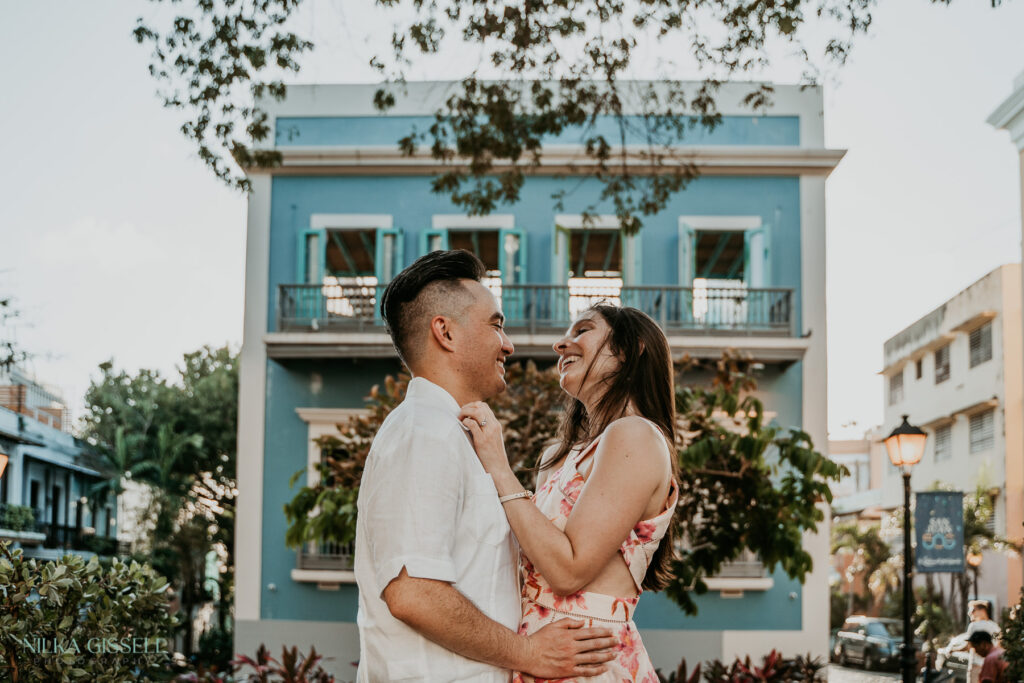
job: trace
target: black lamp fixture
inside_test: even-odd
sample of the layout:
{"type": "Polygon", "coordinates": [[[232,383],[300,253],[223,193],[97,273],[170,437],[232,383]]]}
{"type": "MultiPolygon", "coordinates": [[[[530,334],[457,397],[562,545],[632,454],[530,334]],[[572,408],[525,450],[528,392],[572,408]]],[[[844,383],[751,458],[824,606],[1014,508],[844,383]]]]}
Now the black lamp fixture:
{"type": "Polygon", "coordinates": [[[925,432],[908,422],[908,415],[902,415],[902,422],[884,441],[890,460],[894,466],[901,468],[904,487],[904,556],[903,587],[903,632],[904,640],[901,661],[902,679],[903,683],[916,683],[916,656],[914,650],[911,625],[912,603],[912,572],[913,562],[910,529],[911,499],[910,476],[910,468],[920,462],[924,452],[927,436],[925,432]]]}

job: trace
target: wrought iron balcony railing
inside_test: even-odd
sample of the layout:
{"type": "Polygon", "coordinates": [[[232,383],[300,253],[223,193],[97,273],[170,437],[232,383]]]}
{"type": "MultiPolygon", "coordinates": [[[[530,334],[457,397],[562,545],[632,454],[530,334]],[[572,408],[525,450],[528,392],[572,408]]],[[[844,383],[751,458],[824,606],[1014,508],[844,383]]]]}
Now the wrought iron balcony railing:
{"type": "Polygon", "coordinates": [[[322,542],[320,543],[308,543],[300,549],[297,555],[297,568],[308,570],[326,570],[351,571],[354,567],[354,543],[349,543],[344,545],[333,542],[322,542]]]}
{"type": "MultiPolygon", "coordinates": [[[[575,315],[593,303],[604,300],[641,309],[657,321],[666,332],[691,333],[796,336],[792,289],[732,287],[617,286],[604,281],[589,283],[577,281],[569,285],[523,285],[491,284],[490,288],[499,299],[506,318],[506,329],[513,332],[563,331],[575,315]]],[[[380,331],[382,327],[378,303],[384,287],[379,285],[309,284],[279,284],[277,307],[277,330],[282,331],[380,331]]]]}

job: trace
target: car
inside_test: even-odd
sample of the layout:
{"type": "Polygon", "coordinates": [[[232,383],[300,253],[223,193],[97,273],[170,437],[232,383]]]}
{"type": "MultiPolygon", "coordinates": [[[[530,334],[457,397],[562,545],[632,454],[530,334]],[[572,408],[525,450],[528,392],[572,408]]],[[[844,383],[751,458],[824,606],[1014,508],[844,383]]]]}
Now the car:
{"type": "MultiPolygon", "coordinates": [[[[855,615],[848,617],[835,636],[832,654],[833,658],[841,665],[859,664],[866,669],[898,669],[903,638],[902,621],[892,619],[855,615]]],[[[915,648],[920,650],[921,641],[915,638],[915,648]]]]}

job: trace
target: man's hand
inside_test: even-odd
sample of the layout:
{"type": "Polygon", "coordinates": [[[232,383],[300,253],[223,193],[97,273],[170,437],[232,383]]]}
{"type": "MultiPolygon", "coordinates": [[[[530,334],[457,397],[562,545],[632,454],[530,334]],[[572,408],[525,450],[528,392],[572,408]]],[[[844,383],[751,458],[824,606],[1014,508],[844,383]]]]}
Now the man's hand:
{"type": "Polygon", "coordinates": [[[609,628],[583,628],[584,622],[570,619],[562,619],[546,626],[527,638],[530,648],[529,667],[523,671],[538,678],[590,677],[606,672],[607,668],[604,663],[615,659],[613,649],[618,642],[609,628]]]}

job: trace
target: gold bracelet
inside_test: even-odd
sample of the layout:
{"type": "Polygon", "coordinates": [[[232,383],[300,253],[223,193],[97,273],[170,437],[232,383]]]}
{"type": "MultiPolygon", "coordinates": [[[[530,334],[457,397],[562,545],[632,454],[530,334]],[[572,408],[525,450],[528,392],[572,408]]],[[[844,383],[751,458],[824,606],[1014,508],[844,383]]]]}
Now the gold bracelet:
{"type": "Polygon", "coordinates": [[[532,496],[534,494],[530,491],[522,491],[517,493],[499,497],[499,502],[503,504],[509,501],[521,498],[527,498],[532,496]]]}

